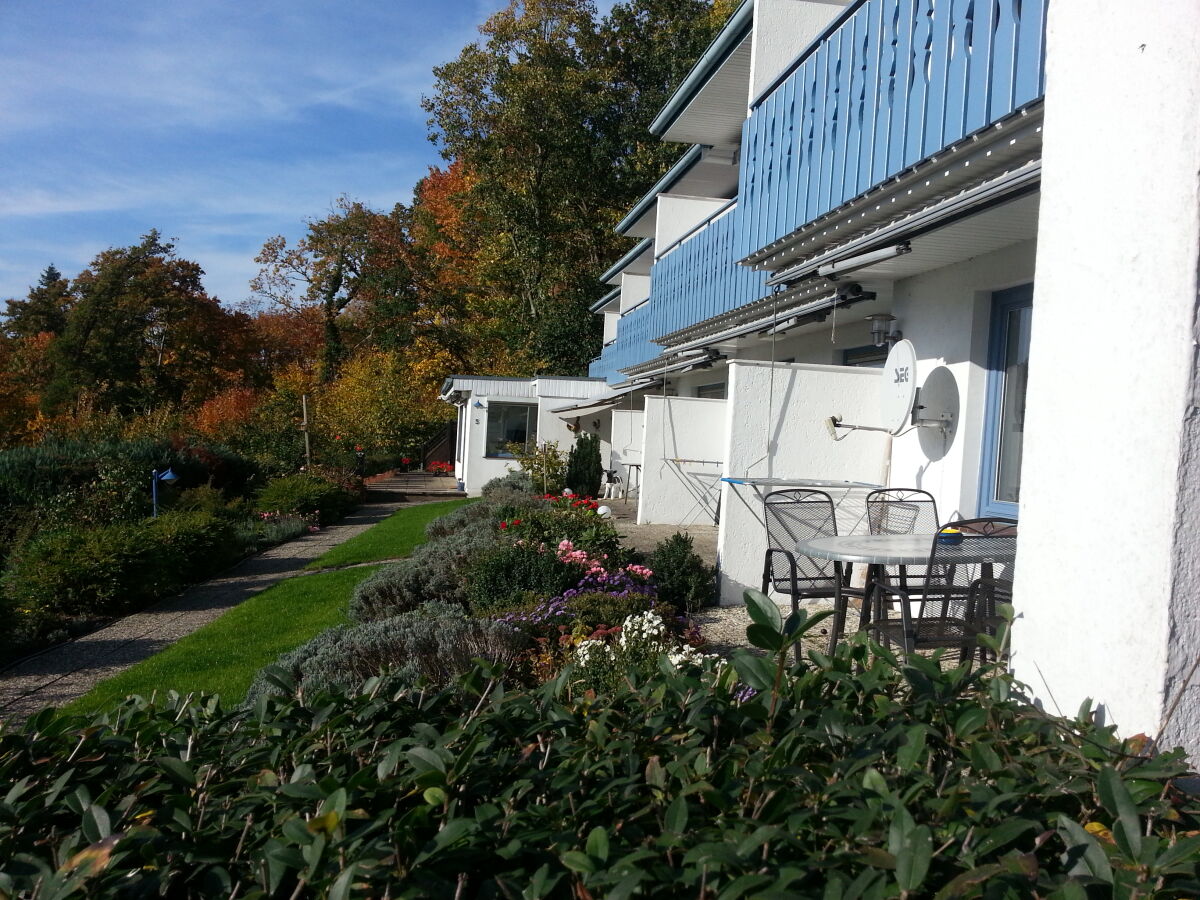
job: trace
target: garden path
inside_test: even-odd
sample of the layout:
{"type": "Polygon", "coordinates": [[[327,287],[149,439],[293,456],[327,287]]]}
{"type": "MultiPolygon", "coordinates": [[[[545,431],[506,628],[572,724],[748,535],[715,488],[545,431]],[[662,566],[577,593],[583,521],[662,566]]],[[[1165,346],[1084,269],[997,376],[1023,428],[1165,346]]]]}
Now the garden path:
{"type": "Polygon", "coordinates": [[[94,685],[143,660],[212,621],[237,604],[283,580],[302,574],[305,566],[331,548],[351,539],[404,507],[446,499],[441,496],[411,496],[400,492],[406,485],[396,478],[373,482],[367,502],[337,524],[270,549],[240,562],[221,576],[195,586],[144,611],[122,618],[95,632],[52,647],[18,661],[0,673],[0,722],[16,724],[46,706],[61,706],[87,693],[94,685]]]}

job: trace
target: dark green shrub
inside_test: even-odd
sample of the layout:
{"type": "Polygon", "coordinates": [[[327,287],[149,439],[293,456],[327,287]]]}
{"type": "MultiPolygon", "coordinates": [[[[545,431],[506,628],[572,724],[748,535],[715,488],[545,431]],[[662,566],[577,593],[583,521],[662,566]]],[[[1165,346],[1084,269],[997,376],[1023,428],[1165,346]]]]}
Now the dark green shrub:
{"type": "Polygon", "coordinates": [[[694,550],[692,537],[680,532],[658,543],[645,564],[654,572],[653,578],[661,600],[689,614],[704,606],[712,605],[716,598],[716,569],[706,564],[694,550]]]}
{"type": "Polygon", "coordinates": [[[1149,755],[1143,741],[1121,742],[1085,714],[1074,720],[1051,716],[1018,699],[1012,680],[990,671],[943,670],[919,656],[907,667],[857,641],[800,665],[743,655],[721,670],[658,671],[631,687],[622,680],[612,693],[584,694],[564,679],[536,692],[515,690],[481,668],[446,690],[413,689],[403,676],[380,678],[359,691],[264,694],[251,709],[225,710],[215,698],[134,700],[92,721],[47,711],[0,737],[0,783],[11,787],[0,803],[0,889],[9,896],[172,897],[245,895],[445,897],[453,896],[854,897],[1195,897],[1200,877],[1200,802],[1171,784],[1188,770],[1182,752],[1149,755]],[[764,689],[748,699],[734,667],[764,689]]]}
{"type": "Polygon", "coordinates": [[[251,705],[263,694],[280,692],[277,670],[282,669],[298,694],[308,694],[327,689],[352,690],[367,678],[391,671],[402,683],[415,684],[419,679],[440,687],[448,684],[471,668],[476,657],[503,664],[511,663],[529,644],[529,640],[510,625],[486,619],[467,618],[461,606],[431,602],[399,616],[368,623],[331,629],[279,659],[275,666],[260,671],[246,698],[251,705]]]}
{"type": "Polygon", "coordinates": [[[322,524],[334,523],[353,507],[355,499],[351,493],[322,478],[306,474],[297,474],[274,479],[268,483],[258,495],[255,502],[255,509],[260,512],[302,515],[318,515],[322,524]]]}
{"type": "Polygon", "coordinates": [[[183,585],[185,559],[181,549],[161,543],[151,531],[140,523],[88,528],[73,528],[42,534],[24,544],[12,557],[0,583],[0,588],[13,606],[29,610],[33,616],[46,619],[109,616],[140,608],[183,585]]]}
{"type": "Polygon", "coordinates": [[[199,511],[192,512],[171,510],[151,521],[147,529],[147,536],[156,544],[169,550],[171,556],[179,560],[180,568],[178,573],[181,581],[188,583],[202,580],[229,565],[254,547],[239,543],[235,523],[227,516],[199,511]]]}
{"type": "Polygon", "coordinates": [[[180,492],[171,507],[172,511],[191,512],[203,512],[218,516],[234,518],[243,518],[249,515],[251,509],[242,501],[228,499],[223,491],[209,485],[201,485],[180,492]]]}
{"type": "Polygon", "coordinates": [[[569,453],[565,480],[567,486],[580,496],[596,497],[600,495],[603,476],[599,435],[581,432],[569,453]]]}
{"type": "Polygon", "coordinates": [[[501,544],[472,562],[466,574],[468,607],[477,614],[489,614],[496,611],[510,609],[524,602],[531,595],[535,597],[556,596],[573,587],[584,574],[579,566],[562,562],[551,549],[541,550],[535,545],[509,545],[501,544]]]}

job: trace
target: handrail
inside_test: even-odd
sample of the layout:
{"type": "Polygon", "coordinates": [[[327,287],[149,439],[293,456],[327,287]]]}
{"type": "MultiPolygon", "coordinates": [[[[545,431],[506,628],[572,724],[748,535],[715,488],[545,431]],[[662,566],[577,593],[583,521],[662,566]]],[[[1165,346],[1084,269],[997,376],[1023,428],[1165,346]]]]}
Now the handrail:
{"type": "Polygon", "coordinates": [[[657,262],[709,225],[717,218],[738,202],[738,196],[729,200],[703,220],[693,227],[662,252],[656,253],[653,261],[657,262]]]}

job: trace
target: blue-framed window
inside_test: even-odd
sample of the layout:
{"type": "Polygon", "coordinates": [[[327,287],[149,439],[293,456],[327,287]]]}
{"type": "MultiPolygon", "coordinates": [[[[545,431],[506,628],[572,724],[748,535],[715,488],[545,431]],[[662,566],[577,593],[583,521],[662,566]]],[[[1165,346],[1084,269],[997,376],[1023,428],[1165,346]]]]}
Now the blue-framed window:
{"type": "Polygon", "coordinates": [[[993,294],[988,360],[988,373],[978,514],[1017,517],[1019,507],[1029,349],[1031,331],[1033,284],[1028,284],[993,294]]]}

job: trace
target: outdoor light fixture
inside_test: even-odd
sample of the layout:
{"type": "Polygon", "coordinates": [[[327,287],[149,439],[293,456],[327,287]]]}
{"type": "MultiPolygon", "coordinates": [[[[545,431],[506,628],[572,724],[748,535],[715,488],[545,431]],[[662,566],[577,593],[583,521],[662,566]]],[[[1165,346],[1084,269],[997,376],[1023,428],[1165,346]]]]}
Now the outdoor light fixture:
{"type": "Polygon", "coordinates": [[[158,485],[160,481],[169,485],[177,481],[180,478],[169,468],[161,473],[156,469],[152,471],[152,517],[156,518],[158,514],[158,485]]]}
{"type": "Polygon", "coordinates": [[[890,347],[902,338],[903,334],[896,326],[896,318],[889,314],[881,313],[866,317],[870,324],[870,333],[875,347],[882,347],[886,344],[890,347]]]}

